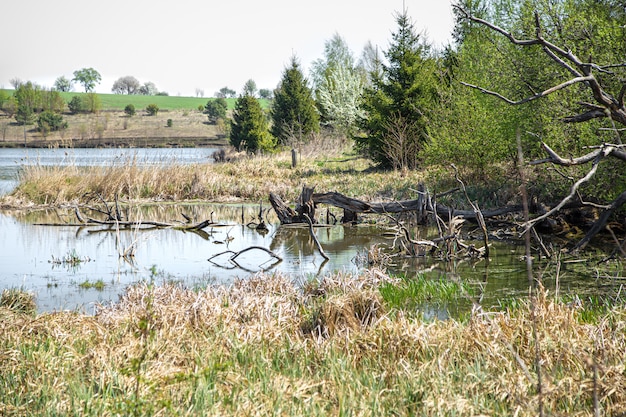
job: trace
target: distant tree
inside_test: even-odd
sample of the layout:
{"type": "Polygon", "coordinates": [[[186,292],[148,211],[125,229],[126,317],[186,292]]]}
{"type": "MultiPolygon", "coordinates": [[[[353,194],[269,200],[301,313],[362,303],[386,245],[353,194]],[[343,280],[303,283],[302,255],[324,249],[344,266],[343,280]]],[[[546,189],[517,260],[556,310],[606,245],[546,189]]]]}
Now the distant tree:
{"type": "Polygon", "coordinates": [[[159,109],[158,105],[154,104],[149,104],[146,108],[145,110],[148,115],[151,116],[156,116],[159,110],[159,109]]]}
{"type": "Polygon", "coordinates": [[[73,86],[72,81],[68,79],[64,76],[59,76],[55,81],[54,85],[54,89],[60,92],[69,92],[72,90],[73,86]]]}
{"type": "Polygon", "coordinates": [[[369,40],[363,50],[357,66],[358,70],[364,75],[365,83],[368,87],[371,87],[375,79],[380,79],[383,75],[383,58],[377,46],[374,46],[369,40]]]}
{"type": "Polygon", "coordinates": [[[74,75],[73,81],[75,81],[83,85],[85,92],[90,92],[94,89],[96,85],[100,83],[101,79],[99,72],[92,68],[82,68],[82,69],[74,71],[73,75],[74,75]]]}
{"type": "Polygon", "coordinates": [[[236,97],[236,91],[233,90],[227,87],[222,87],[219,91],[215,93],[215,97],[218,98],[232,98],[236,97]]]}
{"type": "Polygon", "coordinates": [[[272,134],[282,143],[287,143],[290,138],[294,135],[307,135],[314,132],[318,132],[320,127],[319,116],[310,90],[300,68],[297,58],[294,56],[291,61],[291,66],[284,70],[282,78],[278,87],[274,92],[274,98],[271,113],[273,123],[272,128],[272,134]]]}
{"type": "Polygon", "coordinates": [[[204,97],[204,90],[199,88],[196,88],[195,91],[196,97],[202,97],[200,98],[204,97]]]}
{"type": "Polygon", "coordinates": [[[260,89],[259,92],[259,98],[269,100],[273,99],[273,94],[272,90],[268,89],[260,89]]]}
{"type": "Polygon", "coordinates": [[[73,114],[76,114],[86,112],[86,108],[81,97],[76,95],[72,97],[72,98],[68,103],[68,107],[69,111],[73,114]]]}
{"type": "Polygon", "coordinates": [[[125,106],[124,111],[125,114],[131,117],[135,115],[136,113],[136,109],[134,105],[133,104],[129,104],[125,106]]]}
{"type": "Polygon", "coordinates": [[[140,87],[140,83],[135,77],[131,76],[124,76],[117,79],[113,84],[112,88],[112,92],[116,94],[129,94],[127,95],[137,94],[140,87]]]}
{"type": "Polygon", "coordinates": [[[155,84],[152,82],[145,82],[138,90],[138,94],[143,95],[167,95],[167,93],[163,92],[164,93],[159,93],[157,88],[155,84]]]}
{"type": "Polygon", "coordinates": [[[14,93],[17,106],[17,110],[15,116],[17,122],[21,125],[34,123],[35,117],[35,113],[43,110],[42,101],[41,87],[29,81],[25,83],[20,84],[14,93]]]}
{"type": "Polygon", "coordinates": [[[230,143],[239,150],[245,150],[249,152],[256,152],[257,150],[270,151],[274,149],[276,145],[276,141],[269,132],[267,119],[257,99],[250,95],[244,95],[237,100],[235,108],[233,112],[233,119],[231,120],[230,143]]]}
{"type": "Polygon", "coordinates": [[[100,96],[95,93],[87,93],[82,100],[86,111],[92,113],[97,113],[101,110],[102,106],[100,96]]]}
{"type": "Polygon", "coordinates": [[[255,81],[251,79],[249,79],[244,85],[242,95],[249,95],[255,97],[256,97],[257,90],[257,86],[255,81]]]}
{"type": "Polygon", "coordinates": [[[169,96],[169,93],[165,91],[160,91],[155,94],[157,96],[169,96]]]}
{"type": "Polygon", "coordinates": [[[39,116],[37,120],[37,129],[41,132],[47,133],[48,132],[61,130],[67,128],[68,125],[66,121],[64,121],[62,115],[49,111],[43,111],[39,116]]]}
{"type": "Polygon", "coordinates": [[[17,90],[24,82],[19,78],[15,77],[11,79],[10,78],[9,82],[12,86],[14,90],[17,90]]]}
{"type": "Polygon", "coordinates": [[[42,111],[49,111],[55,113],[62,113],[65,109],[65,102],[58,91],[54,90],[42,90],[40,93],[41,97],[40,102],[42,111]]]}
{"type": "Polygon", "coordinates": [[[226,99],[222,98],[217,98],[208,101],[204,108],[204,112],[208,115],[209,123],[216,124],[219,119],[224,119],[226,116],[228,105],[226,99]]]}

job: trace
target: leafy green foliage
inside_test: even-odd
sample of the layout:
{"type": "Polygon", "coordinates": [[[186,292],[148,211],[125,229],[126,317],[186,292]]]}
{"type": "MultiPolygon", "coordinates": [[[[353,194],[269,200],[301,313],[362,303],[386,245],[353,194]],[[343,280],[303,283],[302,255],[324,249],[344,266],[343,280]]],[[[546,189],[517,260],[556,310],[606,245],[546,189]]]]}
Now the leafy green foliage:
{"type": "Polygon", "coordinates": [[[64,76],[59,76],[55,81],[54,85],[54,89],[60,92],[70,92],[72,89],[72,81],[68,79],[64,76]]]}
{"type": "Polygon", "coordinates": [[[83,85],[85,92],[90,92],[94,89],[96,85],[100,83],[101,79],[99,72],[92,68],[82,68],[82,69],[74,71],[73,75],[74,75],[73,81],[75,81],[83,85]]]}
{"type": "Polygon", "coordinates": [[[56,131],[67,128],[68,125],[66,121],[64,121],[63,116],[60,114],[49,111],[43,111],[39,116],[37,120],[37,127],[39,131],[43,132],[56,131]]]}
{"type": "Polygon", "coordinates": [[[124,111],[125,114],[132,117],[133,116],[136,114],[136,109],[135,107],[132,103],[125,106],[124,111]]]}
{"type": "Polygon", "coordinates": [[[274,94],[274,99],[271,112],[272,122],[272,133],[280,142],[284,144],[295,137],[299,138],[319,131],[320,126],[319,117],[311,91],[307,85],[307,81],[304,77],[300,68],[297,58],[292,56],[291,66],[285,69],[280,83],[274,94]]]}
{"type": "Polygon", "coordinates": [[[219,119],[224,119],[226,116],[228,105],[226,99],[220,97],[215,99],[209,100],[204,107],[204,111],[208,117],[209,123],[216,124],[219,119]]]}
{"type": "Polygon", "coordinates": [[[322,123],[348,136],[352,134],[357,121],[366,117],[360,106],[361,95],[363,90],[364,79],[363,75],[355,66],[353,56],[346,42],[336,33],[333,38],[325,43],[325,58],[314,62],[311,71],[316,88],[315,93],[321,115],[322,123]]]}
{"type": "Polygon", "coordinates": [[[159,109],[158,105],[154,104],[149,104],[146,108],[145,110],[148,115],[151,116],[156,116],[159,110],[159,109]]]}
{"type": "Polygon", "coordinates": [[[270,151],[274,149],[276,145],[276,139],[269,134],[267,119],[258,101],[254,96],[246,95],[239,98],[236,103],[231,122],[230,143],[239,150],[245,150],[251,152],[256,152],[257,150],[270,151]]]}
{"type": "Polygon", "coordinates": [[[84,112],[86,112],[86,107],[81,96],[76,95],[71,98],[71,99],[68,103],[68,107],[70,111],[72,114],[76,114],[84,112]]]}
{"type": "Polygon", "coordinates": [[[396,17],[398,29],[392,36],[392,41],[389,50],[385,52],[389,64],[382,64],[382,76],[372,78],[373,86],[365,90],[363,105],[368,117],[361,124],[366,135],[357,139],[358,148],[383,167],[415,168],[417,164],[416,154],[428,140],[428,114],[435,108],[438,98],[435,75],[435,60],[429,56],[429,46],[422,42],[406,12],[396,17]]]}

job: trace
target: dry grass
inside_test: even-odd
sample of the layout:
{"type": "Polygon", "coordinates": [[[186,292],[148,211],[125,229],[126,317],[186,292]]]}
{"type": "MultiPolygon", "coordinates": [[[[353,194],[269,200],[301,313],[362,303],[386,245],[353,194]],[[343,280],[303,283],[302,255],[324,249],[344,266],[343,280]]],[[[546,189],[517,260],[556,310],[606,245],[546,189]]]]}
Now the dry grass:
{"type": "Polygon", "coordinates": [[[3,128],[1,141],[10,143],[21,144],[25,142],[36,143],[40,146],[47,144],[60,144],[64,146],[77,146],[81,143],[90,143],[92,147],[104,142],[114,144],[126,139],[136,139],[135,146],[142,146],[142,139],[160,138],[164,139],[191,138],[217,138],[218,132],[215,125],[206,124],[207,116],[197,110],[184,110],[162,111],[155,116],[147,116],[143,110],[138,110],[137,116],[129,117],[121,111],[109,111],[93,114],[63,115],[69,125],[68,129],[55,132],[50,132],[45,136],[32,126],[28,126],[25,133],[24,127],[12,123],[10,119],[0,116],[0,124],[3,128]],[[167,127],[167,119],[173,119],[173,127],[167,127]]]}
{"type": "Polygon", "coordinates": [[[112,202],[116,195],[122,199],[132,201],[184,201],[197,200],[218,202],[235,201],[266,201],[271,191],[292,202],[299,194],[303,185],[314,185],[319,192],[336,191],[358,198],[368,199],[415,198],[416,193],[412,191],[423,178],[420,172],[412,171],[407,174],[372,170],[370,163],[353,155],[345,157],[346,144],[341,142],[320,141],[301,148],[302,155],[310,155],[316,152],[315,156],[301,157],[296,168],[291,168],[291,155],[289,151],[268,156],[237,157],[228,163],[168,166],[142,166],[141,161],[131,159],[106,167],[79,168],[75,166],[63,167],[49,167],[34,165],[25,167],[20,178],[20,183],[12,195],[2,198],[3,206],[14,206],[36,204],[58,205],[83,203],[95,193],[112,202]]]}
{"type": "MultiPolygon", "coordinates": [[[[118,304],[101,308],[95,317],[66,313],[46,314],[34,317],[0,308],[0,414],[8,415],[252,415],[537,415],[539,397],[536,393],[535,350],[530,302],[509,311],[474,315],[468,322],[444,321],[424,322],[386,309],[376,288],[391,278],[374,270],[359,276],[338,275],[302,292],[283,276],[259,276],[235,283],[231,288],[210,288],[197,292],[174,286],[152,287],[144,284],[130,288],[118,304]]],[[[544,408],[554,415],[593,415],[593,398],[595,390],[602,415],[617,415],[626,412],[626,311],[623,307],[611,309],[592,324],[582,323],[577,309],[550,299],[544,292],[535,305],[544,394],[544,408]],[[598,376],[594,385],[594,365],[598,376]]]]}

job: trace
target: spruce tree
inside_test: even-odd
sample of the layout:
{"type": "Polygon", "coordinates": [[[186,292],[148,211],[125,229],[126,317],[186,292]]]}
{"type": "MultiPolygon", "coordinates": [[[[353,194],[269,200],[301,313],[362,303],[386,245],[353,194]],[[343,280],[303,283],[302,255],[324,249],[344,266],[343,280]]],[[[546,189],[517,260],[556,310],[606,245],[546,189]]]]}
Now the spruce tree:
{"type": "Polygon", "coordinates": [[[301,135],[305,136],[311,133],[319,131],[320,126],[319,117],[311,91],[307,85],[307,81],[304,77],[296,57],[292,57],[291,66],[285,69],[280,83],[274,94],[274,99],[271,114],[273,123],[272,128],[272,133],[281,143],[286,144],[291,136],[296,135],[301,135]]]}
{"type": "Polygon", "coordinates": [[[258,100],[254,96],[246,95],[240,96],[236,103],[231,122],[230,143],[239,150],[245,150],[249,152],[256,152],[257,150],[270,151],[274,149],[276,145],[276,141],[269,133],[267,120],[258,100]]]}
{"type": "Polygon", "coordinates": [[[420,40],[406,11],[396,17],[398,28],[393,34],[389,50],[384,53],[389,63],[382,66],[382,74],[372,74],[373,86],[365,90],[363,106],[367,115],[361,126],[365,133],[364,137],[357,138],[357,145],[376,162],[385,167],[408,168],[415,168],[417,164],[417,153],[428,139],[427,124],[427,114],[435,106],[437,98],[437,81],[435,77],[435,59],[429,56],[429,46],[420,40]]]}

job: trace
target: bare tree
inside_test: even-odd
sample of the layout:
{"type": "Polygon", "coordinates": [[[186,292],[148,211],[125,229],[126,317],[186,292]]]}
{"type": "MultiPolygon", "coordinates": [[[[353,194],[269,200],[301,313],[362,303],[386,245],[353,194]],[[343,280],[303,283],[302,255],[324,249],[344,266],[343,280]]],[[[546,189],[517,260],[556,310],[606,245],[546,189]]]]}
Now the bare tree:
{"type": "Polygon", "coordinates": [[[112,92],[116,94],[129,94],[127,95],[137,94],[140,87],[140,83],[135,77],[131,76],[125,76],[121,77],[115,81],[112,88],[112,92]]]}
{"type": "MultiPolygon", "coordinates": [[[[518,100],[513,100],[495,91],[488,90],[483,87],[466,83],[462,84],[502,100],[511,105],[519,105],[543,98],[558,91],[577,85],[583,86],[589,91],[592,102],[581,102],[584,112],[566,117],[563,121],[567,123],[578,123],[600,118],[610,118],[616,134],[616,144],[602,143],[591,152],[576,158],[563,158],[544,143],[542,145],[548,157],[531,163],[536,164],[550,163],[562,166],[571,166],[592,164],[586,175],[576,181],[572,186],[569,194],[565,197],[553,208],[543,215],[528,221],[525,225],[528,230],[540,221],[556,213],[578,195],[579,186],[591,180],[599,165],[610,156],[626,164],[626,147],[622,144],[618,129],[615,128],[615,123],[626,127],[626,108],[624,100],[626,93],[626,82],[621,80],[622,87],[616,97],[609,93],[597,77],[598,73],[607,78],[619,79],[619,75],[613,72],[613,69],[626,67],[626,63],[618,63],[601,66],[595,63],[583,61],[572,51],[554,44],[543,37],[539,15],[535,12],[535,37],[528,39],[519,39],[512,33],[492,23],[472,15],[456,4],[455,9],[466,19],[484,26],[504,36],[513,44],[522,47],[540,47],[545,55],[558,67],[565,69],[570,76],[547,89],[518,100]]],[[[583,249],[597,233],[607,227],[608,220],[614,212],[626,202],[626,189],[612,201],[602,205],[592,204],[603,211],[586,234],[575,246],[574,250],[583,249]]],[[[593,205],[583,201],[583,204],[593,205]]]]}

